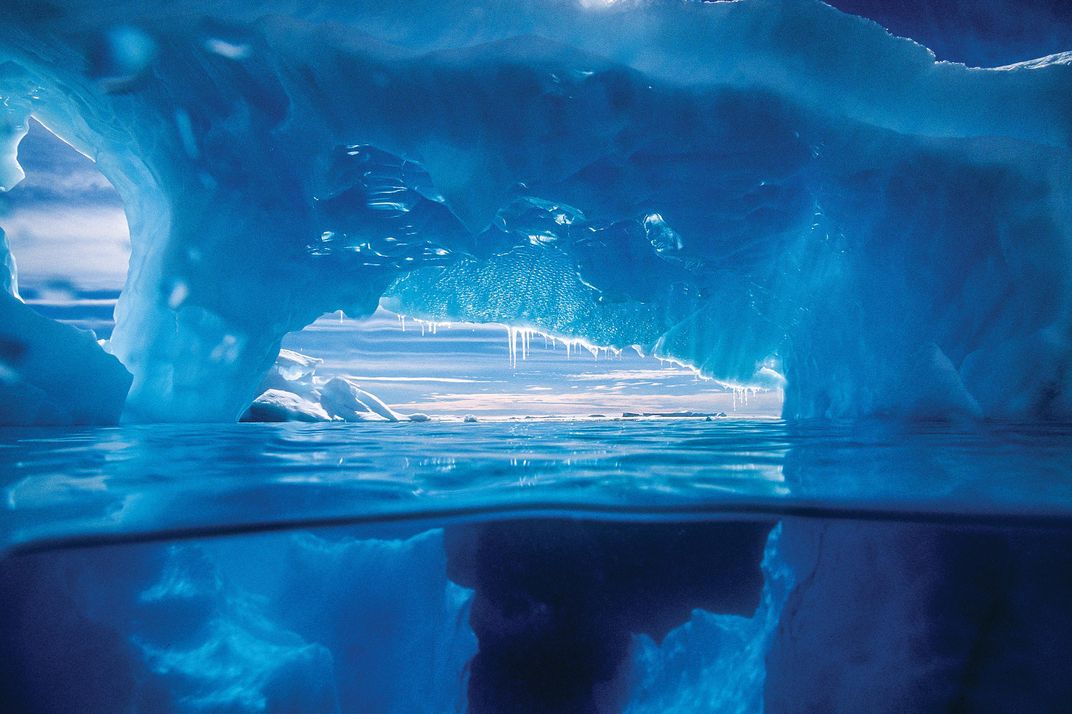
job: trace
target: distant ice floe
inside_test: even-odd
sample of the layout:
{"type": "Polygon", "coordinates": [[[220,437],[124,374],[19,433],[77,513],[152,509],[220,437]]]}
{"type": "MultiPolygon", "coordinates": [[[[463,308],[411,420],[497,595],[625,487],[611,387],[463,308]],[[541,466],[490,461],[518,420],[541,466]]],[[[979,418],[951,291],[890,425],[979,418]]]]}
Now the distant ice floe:
{"type": "Polygon", "coordinates": [[[315,422],[320,421],[396,421],[400,419],[427,420],[427,416],[418,414],[407,416],[398,414],[371,393],[363,389],[352,379],[346,377],[320,378],[314,373],[321,360],[288,350],[283,349],[264,381],[265,388],[243,415],[242,420],[258,422],[299,421],[315,422]]]}

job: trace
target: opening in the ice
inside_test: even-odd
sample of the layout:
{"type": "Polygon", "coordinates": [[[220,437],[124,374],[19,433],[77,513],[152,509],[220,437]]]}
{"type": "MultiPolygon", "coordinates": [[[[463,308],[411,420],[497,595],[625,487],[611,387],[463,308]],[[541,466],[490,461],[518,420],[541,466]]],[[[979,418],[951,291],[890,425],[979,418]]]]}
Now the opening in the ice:
{"type": "Polygon", "coordinates": [[[8,192],[0,195],[0,219],[10,251],[16,261],[18,294],[28,305],[48,317],[94,331],[100,339],[111,336],[114,305],[125,280],[130,253],[129,231],[122,201],[112,184],[100,173],[95,163],[31,118],[28,132],[19,145],[18,158],[26,177],[8,192]]]}
{"type": "Polygon", "coordinates": [[[300,395],[334,381],[336,390],[341,380],[374,396],[400,418],[419,413],[435,418],[490,419],[534,417],[606,418],[671,416],[705,418],[709,417],[768,418],[781,414],[782,390],[735,386],[705,376],[686,365],[648,355],[638,348],[617,349],[595,345],[582,339],[562,337],[505,325],[458,322],[431,322],[381,309],[369,318],[357,321],[337,313],[327,314],[305,329],[286,336],[283,355],[264,386],[300,395]]]}

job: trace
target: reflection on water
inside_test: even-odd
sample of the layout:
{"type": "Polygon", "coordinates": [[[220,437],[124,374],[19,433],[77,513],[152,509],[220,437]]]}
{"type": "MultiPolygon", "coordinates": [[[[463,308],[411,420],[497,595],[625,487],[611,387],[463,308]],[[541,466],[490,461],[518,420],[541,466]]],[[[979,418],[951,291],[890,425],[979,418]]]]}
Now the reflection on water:
{"type": "Polygon", "coordinates": [[[796,514],[945,519],[1063,519],[1072,514],[1072,429],[1062,425],[868,425],[790,424],[774,421],[675,420],[524,421],[480,423],[158,426],[70,430],[0,430],[0,486],[5,506],[0,524],[0,549],[45,547],[50,543],[87,542],[382,520],[506,514],[571,513],[646,520],[668,517],[723,517],[729,514],[796,514]]]}

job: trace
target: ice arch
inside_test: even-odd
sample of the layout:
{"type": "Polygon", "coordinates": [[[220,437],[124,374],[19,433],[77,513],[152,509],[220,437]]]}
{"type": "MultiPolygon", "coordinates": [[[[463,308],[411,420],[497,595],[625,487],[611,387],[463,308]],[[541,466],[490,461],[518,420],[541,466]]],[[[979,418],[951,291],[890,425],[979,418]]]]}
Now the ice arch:
{"type": "MultiPolygon", "coordinates": [[[[381,301],[427,318],[512,321],[609,345],[634,344],[693,363],[728,382],[753,383],[786,375],[786,416],[1069,416],[1072,412],[1069,282],[1072,72],[1067,54],[993,71],[936,62],[927,49],[813,0],[755,0],[711,4],[668,2],[579,3],[568,0],[410,3],[403,15],[388,1],[316,4],[179,2],[160,12],[138,3],[98,4],[66,0],[0,9],[0,98],[7,127],[31,114],[95,159],[126,201],[134,253],[110,348],[134,375],[126,415],[141,420],[230,420],[242,412],[284,336],[331,309],[366,315],[381,301]]],[[[0,149],[5,180],[17,178],[9,130],[0,149]]]]}

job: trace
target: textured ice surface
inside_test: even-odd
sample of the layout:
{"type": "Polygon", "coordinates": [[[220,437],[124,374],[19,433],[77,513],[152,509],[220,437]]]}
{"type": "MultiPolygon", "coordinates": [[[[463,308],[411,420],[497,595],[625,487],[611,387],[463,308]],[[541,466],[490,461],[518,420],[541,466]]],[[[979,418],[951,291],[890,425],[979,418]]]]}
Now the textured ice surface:
{"type": "Polygon", "coordinates": [[[0,425],[67,425],[113,423],[119,419],[132,377],[115,358],[103,350],[92,333],[55,322],[40,315],[8,292],[0,291],[0,425]]]}
{"type": "Polygon", "coordinates": [[[243,421],[266,422],[301,421],[307,422],[328,421],[330,417],[319,403],[304,398],[294,393],[277,389],[268,389],[256,398],[243,416],[243,421]]]}
{"type": "Polygon", "coordinates": [[[788,521],[781,535],[783,565],[797,574],[799,584],[787,600],[766,660],[766,711],[1000,711],[1061,709],[1072,695],[1067,654],[1061,644],[1072,632],[1072,618],[1064,604],[1072,593],[1072,529],[965,529],[931,524],[788,521]]]}
{"type": "Polygon", "coordinates": [[[327,378],[317,376],[316,371],[322,360],[283,348],[261,385],[264,390],[253,402],[242,416],[242,421],[265,422],[298,421],[311,422],[337,420],[352,422],[372,420],[398,421],[399,415],[373,394],[361,388],[353,378],[339,376],[327,378]]]}
{"type": "Polygon", "coordinates": [[[1072,694],[1065,643],[1072,632],[1069,528],[959,528],[941,523],[787,519],[766,538],[770,523],[589,520],[566,518],[483,520],[388,535],[356,529],[281,532],[268,535],[37,552],[0,559],[0,692],[12,711],[157,712],[629,712],[875,711],[1061,711],[1072,694]]]}
{"type": "Polygon", "coordinates": [[[505,322],[682,359],[730,383],[764,385],[784,373],[787,416],[919,415],[1070,416],[1070,281],[1072,75],[1068,54],[996,70],[938,62],[924,47],[813,0],[712,3],[515,0],[508,2],[416,2],[401,15],[391,2],[328,3],[301,9],[288,4],[178,2],[164,12],[143,3],[94,4],[65,0],[0,8],[1,181],[8,187],[21,175],[13,153],[30,114],[95,160],[125,201],[134,250],[110,348],[135,376],[126,409],[129,419],[234,420],[252,400],[285,335],[330,310],[369,315],[381,299],[401,312],[426,318],[505,322]]]}
{"type": "Polygon", "coordinates": [[[0,639],[6,665],[0,668],[0,689],[6,706],[22,711],[143,712],[311,712],[461,712],[465,699],[465,664],[477,647],[466,619],[472,593],[447,580],[442,530],[432,530],[406,539],[359,539],[340,534],[289,533],[258,538],[143,545],[115,550],[77,551],[15,561],[0,561],[0,595],[10,615],[0,639]]]}
{"type": "Polygon", "coordinates": [[[361,388],[351,379],[343,377],[335,377],[328,381],[321,390],[321,402],[330,415],[346,421],[362,421],[369,418],[379,418],[391,421],[397,421],[399,416],[377,397],[371,393],[361,388]]]}
{"type": "Polygon", "coordinates": [[[761,563],[764,584],[756,611],[749,616],[699,609],[692,610],[690,619],[660,639],[641,634],[636,637],[634,686],[624,711],[628,714],[659,714],[709,711],[746,713],[761,711],[766,674],[766,659],[787,598],[800,571],[786,566],[780,545],[783,526],[777,526],[768,539],[761,563]]]}

